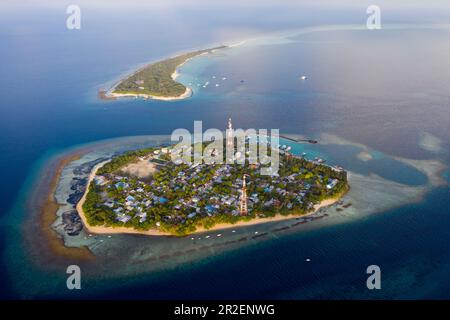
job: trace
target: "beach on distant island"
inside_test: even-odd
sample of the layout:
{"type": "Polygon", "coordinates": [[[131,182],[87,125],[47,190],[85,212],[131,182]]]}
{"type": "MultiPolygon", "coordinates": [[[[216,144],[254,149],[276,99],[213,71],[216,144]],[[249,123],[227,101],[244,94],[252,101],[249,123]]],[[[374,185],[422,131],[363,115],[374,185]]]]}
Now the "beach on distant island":
{"type": "Polygon", "coordinates": [[[183,95],[170,97],[170,96],[166,97],[162,96],[158,96],[143,94],[134,94],[128,93],[130,94],[122,93],[109,93],[106,95],[117,98],[123,97],[138,98],[150,99],[154,100],[171,101],[180,100],[188,98],[192,96],[192,91],[191,89],[187,87],[185,92],[182,94],[183,95]]]}

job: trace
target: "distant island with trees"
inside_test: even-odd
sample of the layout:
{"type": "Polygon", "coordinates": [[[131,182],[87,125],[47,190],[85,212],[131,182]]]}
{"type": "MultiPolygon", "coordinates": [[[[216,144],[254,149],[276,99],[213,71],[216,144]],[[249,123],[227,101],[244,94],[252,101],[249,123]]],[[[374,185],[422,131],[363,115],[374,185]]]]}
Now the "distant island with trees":
{"type": "Polygon", "coordinates": [[[223,45],[213,48],[195,51],[183,54],[160,61],[149,64],[121,80],[108,91],[99,91],[99,97],[106,100],[121,97],[140,97],[146,99],[171,100],[178,100],[186,98],[192,95],[191,89],[176,81],[176,77],[178,76],[177,69],[194,57],[199,55],[211,53],[220,49],[228,47],[223,45]]]}

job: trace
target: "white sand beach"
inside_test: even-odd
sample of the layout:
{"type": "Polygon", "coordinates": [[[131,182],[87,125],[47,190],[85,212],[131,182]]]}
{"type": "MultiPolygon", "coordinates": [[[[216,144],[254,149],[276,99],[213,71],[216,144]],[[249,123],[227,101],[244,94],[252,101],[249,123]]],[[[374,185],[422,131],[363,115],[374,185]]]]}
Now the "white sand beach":
{"type": "Polygon", "coordinates": [[[107,94],[107,96],[112,97],[117,97],[115,98],[124,97],[139,98],[150,99],[155,100],[170,101],[180,100],[188,98],[192,96],[192,91],[191,89],[187,87],[184,93],[178,96],[157,96],[145,94],[135,94],[127,93],[129,94],[116,93],[112,92],[107,94]]]}

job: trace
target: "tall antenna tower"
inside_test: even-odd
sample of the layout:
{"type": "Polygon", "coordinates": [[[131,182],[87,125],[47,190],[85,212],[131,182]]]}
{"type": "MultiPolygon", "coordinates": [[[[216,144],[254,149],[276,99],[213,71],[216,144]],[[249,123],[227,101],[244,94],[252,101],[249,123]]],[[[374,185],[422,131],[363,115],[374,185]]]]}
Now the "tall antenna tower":
{"type": "Polygon", "coordinates": [[[248,200],[247,198],[246,181],[245,179],[247,175],[248,174],[244,174],[242,180],[242,186],[240,204],[240,215],[247,215],[248,211],[247,204],[248,200]]]}
{"type": "Polygon", "coordinates": [[[228,126],[226,134],[227,138],[227,147],[232,148],[234,148],[234,139],[232,123],[231,118],[229,118],[228,121],[228,126]]]}

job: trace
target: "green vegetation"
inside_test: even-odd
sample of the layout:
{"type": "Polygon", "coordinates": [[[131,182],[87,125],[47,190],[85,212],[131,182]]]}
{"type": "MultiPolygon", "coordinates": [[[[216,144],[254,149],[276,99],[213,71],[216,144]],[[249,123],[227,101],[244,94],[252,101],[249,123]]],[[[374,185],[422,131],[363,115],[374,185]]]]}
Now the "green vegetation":
{"type": "Polygon", "coordinates": [[[115,227],[122,226],[142,230],[156,229],[180,236],[194,232],[199,225],[207,229],[219,223],[235,224],[239,221],[248,221],[257,217],[272,217],[277,214],[288,215],[301,215],[312,211],[314,205],[326,199],[341,197],[348,189],[346,172],[323,164],[286,154],[280,154],[280,165],[278,176],[260,175],[260,165],[220,164],[209,165],[205,164],[195,165],[181,164],[177,165],[170,161],[170,148],[151,148],[127,152],[114,158],[97,171],[97,176],[103,178],[103,184],[91,183],[83,208],[89,225],[115,227]],[[132,176],[122,176],[120,168],[139,158],[158,164],[159,170],[146,182],[132,176]],[[241,191],[243,174],[247,175],[248,215],[239,215],[239,202],[241,191]]]}
{"type": "Polygon", "coordinates": [[[220,46],[215,48],[196,51],[184,54],[148,65],[120,83],[115,88],[114,93],[125,94],[143,94],[162,97],[176,97],[181,95],[186,92],[186,87],[182,84],[177,82],[172,79],[172,75],[176,70],[176,68],[187,60],[191,58],[204,53],[208,53],[214,50],[223,48],[226,46],[220,46]]]}

